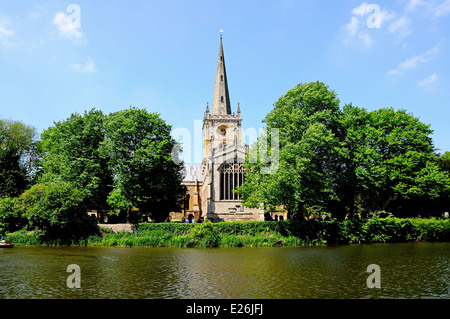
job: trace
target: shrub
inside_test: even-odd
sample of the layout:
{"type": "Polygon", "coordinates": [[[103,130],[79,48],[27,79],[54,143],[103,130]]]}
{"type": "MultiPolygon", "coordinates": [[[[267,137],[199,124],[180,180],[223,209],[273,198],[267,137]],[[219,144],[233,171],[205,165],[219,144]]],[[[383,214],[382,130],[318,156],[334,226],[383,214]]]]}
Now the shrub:
{"type": "Polygon", "coordinates": [[[36,184],[22,194],[19,199],[28,219],[30,228],[43,230],[48,240],[59,239],[69,243],[76,241],[93,233],[96,229],[92,221],[86,213],[86,209],[84,205],[82,193],[70,183],[59,181],[48,184],[36,184]]]}
{"type": "Polygon", "coordinates": [[[198,244],[196,245],[203,247],[218,247],[220,239],[215,227],[213,223],[209,222],[206,222],[199,224],[191,229],[189,234],[198,244]]]}
{"type": "Polygon", "coordinates": [[[6,241],[10,241],[12,243],[19,245],[40,245],[44,243],[43,234],[43,232],[37,230],[35,231],[29,231],[25,228],[22,229],[6,236],[6,241]]]}
{"type": "MultiPolygon", "coordinates": [[[[85,240],[73,239],[69,243],[111,246],[137,246],[160,247],[164,246],[181,247],[219,247],[266,246],[295,245],[339,244],[400,242],[420,240],[427,241],[450,241],[450,219],[425,219],[413,218],[403,219],[390,216],[386,218],[374,218],[362,220],[346,220],[342,221],[332,220],[305,220],[291,221],[231,222],[215,223],[207,222],[198,224],[170,223],[138,223],[136,234],[126,233],[115,233],[109,230],[103,232],[103,237],[100,233],[94,234],[85,240]]],[[[68,243],[68,240],[55,239],[49,240],[43,231],[35,231],[32,235],[24,229],[9,236],[10,240],[16,243],[31,244],[61,244],[68,243]]]]}
{"type": "Polygon", "coordinates": [[[0,199],[0,220],[2,220],[2,225],[5,232],[13,232],[22,228],[26,223],[26,219],[23,218],[20,209],[18,198],[5,197],[0,199]]]}

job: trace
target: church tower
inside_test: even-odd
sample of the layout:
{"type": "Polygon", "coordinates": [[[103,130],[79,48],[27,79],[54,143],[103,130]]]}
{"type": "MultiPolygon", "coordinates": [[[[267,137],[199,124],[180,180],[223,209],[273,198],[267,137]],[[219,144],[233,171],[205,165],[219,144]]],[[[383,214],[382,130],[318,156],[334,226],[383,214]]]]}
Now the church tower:
{"type": "Polygon", "coordinates": [[[239,103],[236,115],[232,114],[228,87],[224,53],[223,49],[222,36],[220,36],[220,43],[216,75],[212,109],[211,114],[209,111],[209,104],[207,104],[203,122],[203,160],[206,160],[211,154],[212,150],[221,147],[231,146],[232,144],[241,145],[241,116],[239,103]]]}
{"type": "Polygon", "coordinates": [[[202,198],[201,209],[204,213],[204,218],[215,221],[246,220],[263,220],[263,213],[259,210],[249,209],[242,206],[238,194],[232,191],[237,187],[243,184],[246,170],[242,167],[245,162],[245,155],[248,150],[248,146],[241,143],[241,116],[240,105],[238,104],[236,114],[232,113],[229,93],[222,38],[221,33],[212,107],[211,114],[207,103],[203,121],[203,148],[201,200],[202,198]]]}
{"type": "Polygon", "coordinates": [[[225,63],[225,59],[223,49],[222,36],[220,36],[220,44],[216,75],[214,95],[213,102],[212,113],[218,115],[231,114],[231,108],[228,87],[226,72],[225,63]]]}

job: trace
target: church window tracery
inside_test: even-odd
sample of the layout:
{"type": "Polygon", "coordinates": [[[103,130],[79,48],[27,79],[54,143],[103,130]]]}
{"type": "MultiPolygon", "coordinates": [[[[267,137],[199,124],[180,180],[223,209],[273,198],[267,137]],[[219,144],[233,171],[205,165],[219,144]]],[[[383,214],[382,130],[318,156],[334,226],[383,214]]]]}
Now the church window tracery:
{"type": "Polygon", "coordinates": [[[239,194],[231,191],[244,184],[245,174],[246,171],[242,163],[229,163],[231,164],[226,164],[221,168],[220,173],[220,200],[240,200],[239,194]]]}

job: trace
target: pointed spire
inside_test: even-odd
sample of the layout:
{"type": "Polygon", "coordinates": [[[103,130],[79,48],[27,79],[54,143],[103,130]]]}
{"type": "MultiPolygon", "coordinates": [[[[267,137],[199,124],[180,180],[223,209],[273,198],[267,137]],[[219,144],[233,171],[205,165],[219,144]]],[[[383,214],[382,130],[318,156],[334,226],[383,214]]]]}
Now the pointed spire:
{"type": "Polygon", "coordinates": [[[239,118],[241,113],[240,107],[240,104],[238,102],[237,115],[239,118]]]}
{"type": "Polygon", "coordinates": [[[223,51],[222,36],[222,29],[220,35],[220,44],[218,60],[216,76],[215,85],[214,95],[212,109],[212,115],[218,115],[231,114],[231,108],[228,89],[226,73],[225,64],[225,60],[223,51]]]}

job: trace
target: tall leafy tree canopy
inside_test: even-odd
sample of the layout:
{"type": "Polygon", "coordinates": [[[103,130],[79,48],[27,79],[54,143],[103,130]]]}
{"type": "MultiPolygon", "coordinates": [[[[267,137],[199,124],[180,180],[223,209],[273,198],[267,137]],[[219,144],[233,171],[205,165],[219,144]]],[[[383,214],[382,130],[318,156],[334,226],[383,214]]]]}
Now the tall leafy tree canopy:
{"type": "Polygon", "coordinates": [[[437,158],[437,162],[439,166],[442,170],[448,172],[450,175],[450,152],[448,151],[446,152],[437,158]]]}
{"type": "Polygon", "coordinates": [[[167,125],[158,115],[141,109],[131,108],[110,114],[105,121],[105,130],[106,138],[102,146],[102,151],[105,157],[109,158],[109,165],[113,174],[113,189],[108,199],[108,203],[113,207],[128,210],[132,207],[136,207],[146,212],[150,212],[153,219],[160,221],[166,219],[171,210],[178,209],[178,199],[185,189],[181,186],[183,163],[176,163],[172,157],[172,151],[177,144],[170,134],[171,126],[167,125]]]}
{"type": "MultiPolygon", "coordinates": [[[[268,132],[272,129],[279,129],[279,168],[274,174],[264,174],[260,171],[263,164],[259,161],[255,163],[247,159],[246,167],[248,171],[244,185],[238,189],[244,201],[244,205],[253,207],[263,203],[267,209],[272,209],[279,205],[283,205],[292,213],[298,215],[306,214],[309,208],[319,205],[338,217],[361,212],[371,212],[379,210],[399,210],[407,201],[427,203],[431,200],[446,196],[450,190],[449,176],[439,168],[431,137],[432,130],[406,111],[389,108],[369,112],[363,108],[347,105],[340,109],[338,96],[320,81],[298,85],[290,90],[275,103],[272,111],[268,113],[264,120],[268,132]]],[[[416,206],[416,213],[422,213],[425,208],[416,206]]],[[[252,146],[260,152],[260,142],[252,146]]]]}
{"type": "Polygon", "coordinates": [[[150,113],[143,109],[132,108],[107,115],[94,109],[82,115],[73,114],[67,120],[57,123],[42,134],[40,148],[43,154],[41,183],[48,184],[59,180],[73,185],[80,193],[86,206],[92,209],[115,209],[129,212],[132,207],[136,207],[152,215],[157,220],[165,219],[178,202],[178,198],[183,190],[181,186],[182,174],[182,164],[176,164],[171,157],[172,150],[176,144],[170,135],[171,127],[162,120],[158,114],[150,113]]]}
{"type": "Polygon", "coordinates": [[[33,159],[36,158],[36,131],[34,127],[26,125],[21,122],[9,120],[4,120],[0,119],[0,197],[14,197],[19,195],[26,189],[32,178],[33,166],[33,159]]]}
{"type": "Polygon", "coordinates": [[[99,150],[101,144],[105,139],[105,134],[104,123],[106,116],[100,111],[94,109],[81,115],[76,113],[71,115],[67,120],[59,122],[45,131],[41,134],[40,149],[43,154],[41,183],[47,184],[58,180],[71,183],[82,193],[80,194],[86,201],[86,206],[97,209],[106,209],[106,200],[110,191],[112,190],[112,176],[110,167],[108,165],[108,160],[99,150]]]}

